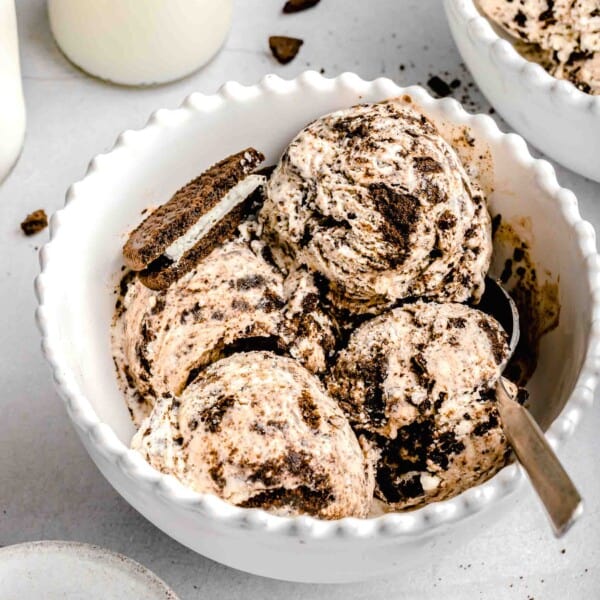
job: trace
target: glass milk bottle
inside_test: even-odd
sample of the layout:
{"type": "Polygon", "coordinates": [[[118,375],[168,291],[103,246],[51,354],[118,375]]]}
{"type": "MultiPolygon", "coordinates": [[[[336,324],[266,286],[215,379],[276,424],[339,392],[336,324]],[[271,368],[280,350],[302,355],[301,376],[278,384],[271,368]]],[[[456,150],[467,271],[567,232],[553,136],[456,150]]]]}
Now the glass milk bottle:
{"type": "Polygon", "coordinates": [[[209,61],[223,44],[230,27],[232,11],[232,0],[47,0],[51,28],[59,46],[68,59],[87,72],[99,78],[126,85],[149,85],[162,83],[184,77],[209,61]]]}
{"type": "Polygon", "coordinates": [[[18,158],[23,142],[25,130],[25,108],[21,82],[18,43],[17,27],[14,0],[0,0],[0,182],[6,177],[18,158]]]}

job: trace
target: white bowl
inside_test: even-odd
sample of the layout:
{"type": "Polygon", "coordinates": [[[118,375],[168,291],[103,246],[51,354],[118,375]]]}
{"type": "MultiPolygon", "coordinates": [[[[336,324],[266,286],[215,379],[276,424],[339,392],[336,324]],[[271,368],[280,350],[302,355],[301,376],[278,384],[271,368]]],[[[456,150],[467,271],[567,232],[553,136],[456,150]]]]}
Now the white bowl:
{"type": "Polygon", "coordinates": [[[473,0],[443,0],[451,32],[463,59],[481,90],[501,116],[519,133],[544,153],[566,167],[595,181],[600,181],[600,96],[592,96],[577,89],[572,83],[553,77],[539,65],[522,57],[513,46],[509,38],[480,13],[473,0]]]}
{"type": "Polygon", "coordinates": [[[510,465],[489,481],[453,499],[410,512],[360,520],[323,521],[309,517],[281,518],[260,510],[236,508],[211,495],[196,494],[150,467],[128,444],[134,431],[115,377],[109,345],[109,328],[114,306],[113,286],[118,280],[124,236],[140,219],[141,209],[164,201],[173,191],[216,160],[251,144],[265,153],[268,164],[276,161],[294,134],[314,117],[357,103],[407,94],[449,133],[470,129],[476,143],[471,151],[485,154],[487,146],[493,167],[487,174],[495,190],[490,199],[492,213],[501,212],[505,220],[524,215],[532,218],[533,257],[541,268],[560,278],[561,325],[543,340],[539,368],[530,385],[532,400],[543,424],[554,422],[547,435],[553,444],[571,434],[584,408],[592,403],[600,362],[600,266],[593,228],[581,219],[574,194],[560,187],[548,162],[533,159],[520,136],[502,134],[490,117],[469,115],[453,99],[435,100],[419,87],[402,89],[386,78],[368,82],[348,73],[331,80],[310,71],[289,82],[269,74],[260,84],[248,87],[229,82],[215,95],[192,94],[178,110],[157,110],[143,130],[121,133],[113,150],[93,159],[83,180],[70,186],[66,207],[51,218],[51,240],[41,251],[41,272],[35,284],[40,305],[36,317],[43,336],[43,349],[76,430],[99,469],[125,499],[162,530],[190,548],[217,561],[253,573],[283,579],[312,582],[342,582],[383,575],[427,559],[433,546],[452,539],[453,545],[469,538],[511,506],[509,498],[523,483],[518,466],[510,465]]]}

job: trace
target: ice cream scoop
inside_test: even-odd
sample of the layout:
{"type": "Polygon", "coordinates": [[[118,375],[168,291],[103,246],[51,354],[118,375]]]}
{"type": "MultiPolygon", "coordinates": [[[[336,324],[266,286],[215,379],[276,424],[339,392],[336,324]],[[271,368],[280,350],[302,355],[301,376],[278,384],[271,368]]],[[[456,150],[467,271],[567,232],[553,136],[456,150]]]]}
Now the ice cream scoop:
{"type": "Polygon", "coordinates": [[[326,392],[319,380],[296,361],[266,352],[237,353],[210,365],[177,399],[170,396],[160,399],[132,441],[132,447],[140,451],[147,461],[162,472],[171,474],[193,490],[215,494],[238,506],[264,509],[280,515],[308,514],[326,519],[367,516],[371,505],[374,485],[372,469],[363,449],[339,406],[326,392]]]}
{"type": "Polygon", "coordinates": [[[217,248],[199,263],[196,268],[162,291],[152,291],[137,278],[125,285],[124,296],[119,302],[112,330],[113,356],[134,422],[139,425],[153,407],[155,399],[167,393],[178,395],[200,370],[222,357],[237,351],[267,349],[291,355],[314,372],[323,372],[335,344],[335,324],[323,310],[311,274],[297,273],[285,280],[282,274],[262,256],[263,247],[260,242],[239,238],[217,248]]]}
{"type": "Polygon", "coordinates": [[[274,248],[274,258],[282,269],[289,271],[301,264],[318,275],[320,286],[335,309],[356,314],[379,313],[402,298],[421,297],[442,301],[477,300],[483,291],[483,280],[489,266],[492,245],[490,219],[482,192],[468,177],[455,151],[441,136],[432,122],[407,101],[396,99],[376,104],[355,106],[317,119],[300,132],[287,148],[266,186],[266,199],[259,215],[264,237],[274,248]]]}
{"type": "Polygon", "coordinates": [[[286,304],[283,295],[283,278],[277,270],[252,251],[246,242],[237,240],[219,247],[201,262],[199,266],[163,291],[151,291],[136,278],[129,286],[113,326],[113,352],[119,373],[127,389],[128,404],[138,425],[152,407],[154,400],[167,392],[178,395],[200,369],[244,344],[254,347],[277,347],[282,320],[281,308],[286,304]]]}
{"type": "MultiPolygon", "coordinates": [[[[361,325],[351,336],[347,347],[340,354],[329,379],[328,391],[337,399],[355,428],[369,439],[378,453],[376,465],[376,495],[393,509],[399,510],[451,497],[485,480],[505,465],[510,453],[510,447],[499,421],[494,388],[509,352],[508,339],[500,324],[487,314],[463,304],[416,302],[387,312],[361,325]]],[[[516,387],[508,383],[512,393],[516,387]]]]}

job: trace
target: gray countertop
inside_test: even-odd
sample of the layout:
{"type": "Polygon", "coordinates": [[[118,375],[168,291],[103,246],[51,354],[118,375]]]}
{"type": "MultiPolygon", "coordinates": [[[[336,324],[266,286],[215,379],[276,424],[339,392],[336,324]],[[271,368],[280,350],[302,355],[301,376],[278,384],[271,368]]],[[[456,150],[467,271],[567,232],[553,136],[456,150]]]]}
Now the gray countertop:
{"type": "MultiPolygon", "coordinates": [[[[318,8],[289,17],[279,13],[284,0],[236,0],[233,29],[222,52],[206,68],[177,83],[149,89],[116,88],[88,77],[69,64],[55,47],[49,31],[44,0],[17,0],[24,84],[28,115],[27,140],[19,163],[0,189],[0,546],[37,539],[64,539],[95,543],[128,555],[158,573],[183,599],[200,598],[360,598],[520,598],[525,599],[600,598],[600,410],[595,405],[559,454],[586,499],[586,514],[564,540],[555,540],[537,501],[530,492],[515,507],[511,517],[491,526],[464,547],[440,549],[430,563],[388,579],[335,587],[293,584],[268,580],[237,572],[203,558],[168,538],[131,508],[104,479],[88,457],[69,422],[39,349],[39,338],[33,319],[35,304],[32,282],[38,270],[37,249],[47,238],[47,231],[29,239],[20,234],[19,224],[28,212],[44,207],[49,214],[61,206],[67,186],[82,176],[91,157],[111,147],[120,130],[141,127],[155,108],[176,106],[192,91],[212,92],[228,78],[251,84],[270,71],[289,78],[310,67],[329,76],[349,69],[368,79],[384,75],[402,84],[425,83],[432,74],[462,82],[453,94],[472,110],[488,112],[489,106],[474,86],[451,39],[440,3],[434,0],[376,0],[357,2],[324,0],[318,8]],[[289,66],[280,67],[268,53],[267,38],[271,34],[297,35],[306,41],[297,58],[289,66]]],[[[600,186],[558,167],[559,181],[578,195],[581,211],[595,226],[600,225],[600,186]]]]}

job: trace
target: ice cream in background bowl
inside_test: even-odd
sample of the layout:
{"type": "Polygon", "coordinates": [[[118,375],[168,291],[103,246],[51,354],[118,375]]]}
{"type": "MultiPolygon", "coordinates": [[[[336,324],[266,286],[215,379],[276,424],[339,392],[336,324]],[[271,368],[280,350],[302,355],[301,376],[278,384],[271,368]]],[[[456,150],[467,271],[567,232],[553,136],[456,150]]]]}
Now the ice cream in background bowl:
{"type": "Polygon", "coordinates": [[[551,74],[558,78],[570,81],[583,92],[596,95],[600,94],[600,6],[596,0],[528,0],[516,3],[511,0],[479,0],[479,4],[485,14],[506,31],[519,43],[518,47],[527,57],[540,63],[551,74]]]}
{"type": "MultiPolygon", "coordinates": [[[[515,464],[502,469],[496,477],[449,500],[443,500],[412,511],[360,519],[325,520],[308,517],[283,517],[252,508],[236,507],[210,494],[198,494],[149,466],[136,450],[127,449],[135,430],[116,380],[108,333],[116,299],[111,293],[120,278],[121,250],[125,236],[141,221],[140,211],[159,204],[210,164],[249,145],[260,148],[269,164],[275,164],[292,138],[309,122],[322,115],[360,103],[406,96],[434,122],[489,200],[491,216],[515,227],[542,286],[558,284],[559,326],[540,340],[538,365],[529,384],[532,408],[554,443],[571,432],[585,405],[591,401],[595,379],[596,336],[591,327],[596,311],[591,291],[597,277],[593,232],[579,217],[573,195],[559,187],[549,164],[531,159],[521,138],[501,134],[488,117],[467,115],[454,101],[435,101],[420,88],[400,89],[387,79],[368,83],[350,74],[331,80],[309,73],[288,83],[270,76],[258,86],[244,87],[230,83],[215,97],[193,95],[178,111],[158,111],[144,130],[124,133],[113,151],[94,160],[86,179],[70,188],[68,207],[54,216],[52,241],[42,252],[43,271],[36,284],[41,303],[37,316],[44,333],[44,345],[69,412],[86,447],[107,478],[139,510],[167,533],[199,552],[220,561],[254,573],[301,581],[347,581],[387,573],[427,558],[429,546],[451,539],[455,544],[474,535],[478,528],[499,518],[512,504],[508,496],[519,493],[521,478],[515,464]],[[69,273],[69,310],[63,301],[65,273],[69,273]],[[561,253],[549,251],[560,242],[561,253]],[[232,137],[221,135],[225,127],[232,137]],[[74,243],[81,252],[71,252],[74,243]]],[[[501,275],[511,256],[508,243],[499,248],[498,263],[492,261],[493,274],[501,275]]],[[[300,274],[301,288],[319,284],[300,274]]],[[[299,367],[312,378],[316,377],[306,367],[299,367]]],[[[519,276],[509,267],[511,279],[519,276]]],[[[236,353],[220,361],[235,359],[236,353]]]]}
{"type": "Polygon", "coordinates": [[[595,181],[600,181],[600,155],[597,148],[600,135],[600,98],[597,93],[600,36],[596,2],[589,0],[566,1],[526,0],[511,3],[504,0],[443,0],[451,33],[465,63],[479,87],[490,103],[512,128],[540,151],[567,168],[595,181]]]}

